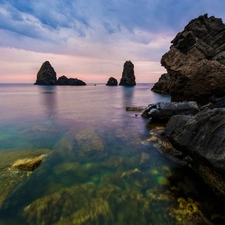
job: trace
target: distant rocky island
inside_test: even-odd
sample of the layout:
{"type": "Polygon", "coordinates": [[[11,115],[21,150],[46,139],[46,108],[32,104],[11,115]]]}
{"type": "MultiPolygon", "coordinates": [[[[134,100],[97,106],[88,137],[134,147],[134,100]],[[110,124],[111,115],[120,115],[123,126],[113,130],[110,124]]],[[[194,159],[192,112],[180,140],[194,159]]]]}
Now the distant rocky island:
{"type": "Polygon", "coordinates": [[[82,85],[86,85],[86,83],[76,78],[68,78],[64,75],[58,78],[58,81],[57,78],[56,73],[54,69],[51,65],[49,61],[45,61],[42,65],[37,74],[37,78],[35,83],[33,84],[38,85],[69,85],[73,86],[82,85]]]}

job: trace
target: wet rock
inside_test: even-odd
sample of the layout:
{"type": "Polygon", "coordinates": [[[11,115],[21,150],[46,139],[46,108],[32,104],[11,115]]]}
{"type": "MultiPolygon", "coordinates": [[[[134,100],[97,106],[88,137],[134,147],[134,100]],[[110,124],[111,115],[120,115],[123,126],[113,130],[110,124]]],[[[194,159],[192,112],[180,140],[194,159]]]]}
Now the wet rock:
{"type": "Polygon", "coordinates": [[[35,84],[38,85],[55,85],[57,81],[56,74],[55,70],[54,69],[51,65],[49,61],[45,61],[42,65],[40,69],[37,74],[37,78],[35,84]]]}
{"type": "Polygon", "coordinates": [[[201,104],[207,104],[210,100],[211,96],[215,95],[219,97],[225,96],[225,41],[225,26],[222,21],[222,20],[213,16],[210,17],[206,14],[190,21],[182,32],[178,33],[176,37],[171,41],[172,45],[167,53],[162,56],[161,63],[166,69],[170,77],[167,87],[163,86],[161,92],[168,91],[171,95],[171,101],[196,101],[201,104]]]}
{"type": "Polygon", "coordinates": [[[206,182],[215,188],[217,193],[221,193],[224,197],[225,193],[224,183],[225,173],[225,151],[224,145],[225,135],[224,131],[225,127],[225,109],[208,109],[206,108],[193,116],[183,116],[179,115],[171,117],[167,125],[166,130],[166,134],[173,146],[177,149],[191,157],[190,165],[197,170],[199,170],[198,173],[206,182]],[[213,176],[213,181],[209,176],[205,175],[208,174],[208,169],[210,169],[213,176]],[[224,178],[218,178],[221,176],[213,175],[218,173],[221,174],[224,178]],[[199,168],[194,165],[201,163],[199,168]],[[204,170],[204,166],[205,168],[205,173],[204,170]]]}
{"type": "Polygon", "coordinates": [[[124,64],[124,66],[121,80],[120,81],[119,85],[127,86],[131,86],[136,85],[134,71],[134,66],[132,62],[130,61],[126,61],[124,64]]]}
{"type": "Polygon", "coordinates": [[[143,111],[146,109],[143,107],[126,107],[126,111],[143,111]]]}
{"type": "Polygon", "coordinates": [[[56,84],[58,85],[62,85],[77,86],[86,85],[86,83],[81,80],[80,80],[76,78],[68,78],[64,75],[60,77],[59,77],[56,84]]]}
{"type": "Polygon", "coordinates": [[[110,77],[106,85],[109,86],[117,86],[118,84],[117,80],[113,77],[110,77]]]}
{"type": "Polygon", "coordinates": [[[169,120],[172,116],[177,115],[195,115],[199,110],[198,106],[196,102],[191,101],[189,102],[161,102],[154,104],[152,104],[148,105],[148,106],[142,114],[142,117],[148,118],[152,118],[155,121],[165,120],[169,120]]]}

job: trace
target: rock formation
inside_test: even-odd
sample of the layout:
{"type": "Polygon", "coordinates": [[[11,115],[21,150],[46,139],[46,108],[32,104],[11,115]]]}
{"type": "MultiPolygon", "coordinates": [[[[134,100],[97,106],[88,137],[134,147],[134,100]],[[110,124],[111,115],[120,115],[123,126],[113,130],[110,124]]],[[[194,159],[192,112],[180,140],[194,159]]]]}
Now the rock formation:
{"type": "Polygon", "coordinates": [[[69,85],[73,86],[78,85],[86,85],[86,83],[76,78],[68,78],[65,76],[64,75],[60,77],[59,77],[58,81],[57,78],[56,73],[54,69],[51,65],[49,61],[45,61],[42,65],[37,75],[37,79],[35,83],[33,84],[38,85],[69,85]]]}
{"type": "Polygon", "coordinates": [[[178,33],[176,37],[171,41],[172,45],[169,51],[162,56],[161,63],[167,70],[167,72],[170,76],[167,88],[172,97],[171,101],[195,100],[203,104],[209,102],[210,97],[214,95],[217,97],[225,96],[225,24],[223,24],[222,20],[212,16],[210,17],[206,14],[195,19],[191,20],[182,32],[178,33]]]}
{"type": "Polygon", "coordinates": [[[216,192],[220,194],[225,195],[225,150],[224,146],[225,140],[225,109],[221,109],[217,108],[213,109],[205,108],[194,116],[190,116],[179,115],[171,117],[167,125],[166,130],[166,134],[172,144],[175,148],[188,155],[189,159],[189,164],[216,192]]]}
{"type": "Polygon", "coordinates": [[[57,81],[57,85],[72,85],[70,86],[77,85],[86,85],[86,83],[81,80],[80,80],[76,78],[67,78],[64,74],[63,76],[59,77],[57,81]]]}
{"type": "Polygon", "coordinates": [[[118,84],[117,80],[113,77],[110,77],[106,85],[109,86],[117,86],[118,84]]]}
{"type": "Polygon", "coordinates": [[[124,64],[124,66],[121,80],[120,81],[119,85],[127,86],[131,86],[136,85],[134,71],[134,66],[132,62],[130,61],[126,61],[124,64]]]}
{"type": "Polygon", "coordinates": [[[148,105],[148,106],[142,114],[142,117],[148,118],[152,118],[154,121],[158,121],[163,120],[163,121],[167,120],[167,121],[174,115],[194,115],[199,112],[199,109],[196,102],[191,101],[189,102],[171,102],[173,103],[167,102],[161,102],[154,104],[152,104],[148,105]]]}
{"type": "Polygon", "coordinates": [[[37,74],[37,79],[35,83],[37,85],[55,85],[57,81],[56,74],[56,73],[54,69],[49,62],[50,61],[45,61],[42,65],[40,69],[37,74]]]}
{"type": "Polygon", "coordinates": [[[155,92],[164,93],[169,93],[168,87],[168,83],[170,79],[170,78],[169,74],[165,73],[166,74],[162,74],[157,83],[155,83],[151,90],[155,92]]]}

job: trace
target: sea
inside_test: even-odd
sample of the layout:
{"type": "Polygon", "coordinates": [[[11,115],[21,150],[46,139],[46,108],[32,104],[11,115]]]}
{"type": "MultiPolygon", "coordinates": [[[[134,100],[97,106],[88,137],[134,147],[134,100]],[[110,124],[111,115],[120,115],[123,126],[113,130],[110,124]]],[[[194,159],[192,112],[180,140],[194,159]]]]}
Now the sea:
{"type": "Polygon", "coordinates": [[[85,86],[41,86],[30,84],[0,84],[0,225],[70,225],[74,224],[85,225],[158,225],[225,224],[225,219],[223,213],[224,204],[186,164],[176,161],[162,153],[160,143],[150,141],[151,131],[159,125],[154,126],[149,123],[149,119],[141,117],[142,111],[126,111],[126,107],[140,107],[144,108],[153,103],[170,101],[169,95],[155,93],[151,91],[153,84],[149,83],[143,83],[132,87],[120,86],[107,86],[103,84],[89,84],[85,86]],[[33,160],[38,162],[36,166],[28,171],[23,169],[23,164],[33,160]]]}

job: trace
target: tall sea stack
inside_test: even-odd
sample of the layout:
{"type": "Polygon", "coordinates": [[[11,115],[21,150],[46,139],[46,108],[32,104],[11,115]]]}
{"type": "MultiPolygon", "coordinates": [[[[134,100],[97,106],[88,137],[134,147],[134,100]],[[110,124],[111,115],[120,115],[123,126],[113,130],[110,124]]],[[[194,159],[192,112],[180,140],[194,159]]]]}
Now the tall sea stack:
{"type": "Polygon", "coordinates": [[[120,81],[119,85],[127,86],[131,86],[136,85],[134,71],[134,66],[132,62],[130,61],[126,61],[124,64],[124,66],[121,80],[120,81]]]}
{"type": "Polygon", "coordinates": [[[35,83],[37,85],[56,85],[57,80],[56,73],[54,69],[49,62],[50,61],[45,61],[42,65],[40,69],[37,74],[37,79],[35,83]]]}

